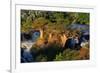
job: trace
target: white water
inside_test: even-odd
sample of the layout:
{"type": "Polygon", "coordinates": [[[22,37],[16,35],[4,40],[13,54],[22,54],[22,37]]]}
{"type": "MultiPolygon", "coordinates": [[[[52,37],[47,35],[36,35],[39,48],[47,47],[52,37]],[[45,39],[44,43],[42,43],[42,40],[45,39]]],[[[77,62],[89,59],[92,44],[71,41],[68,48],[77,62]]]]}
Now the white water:
{"type": "Polygon", "coordinates": [[[26,48],[26,51],[30,51],[31,47],[33,46],[37,39],[40,35],[40,33],[38,32],[34,32],[32,36],[31,40],[29,40],[25,41],[27,40],[21,41],[21,48],[26,48]]]}
{"type": "Polygon", "coordinates": [[[25,42],[21,42],[21,46],[22,48],[26,48],[27,51],[30,51],[31,47],[33,46],[34,42],[30,41],[23,41],[25,42]]]}

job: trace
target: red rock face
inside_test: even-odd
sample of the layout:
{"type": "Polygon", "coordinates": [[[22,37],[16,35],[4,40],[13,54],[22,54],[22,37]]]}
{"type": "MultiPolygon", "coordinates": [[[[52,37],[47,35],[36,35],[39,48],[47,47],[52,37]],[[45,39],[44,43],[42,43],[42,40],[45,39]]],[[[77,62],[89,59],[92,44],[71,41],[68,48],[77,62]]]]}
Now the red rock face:
{"type": "Polygon", "coordinates": [[[81,48],[79,52],[79,58],[82,59],[89,59],[89,49],[83,48],[81,48]]]}

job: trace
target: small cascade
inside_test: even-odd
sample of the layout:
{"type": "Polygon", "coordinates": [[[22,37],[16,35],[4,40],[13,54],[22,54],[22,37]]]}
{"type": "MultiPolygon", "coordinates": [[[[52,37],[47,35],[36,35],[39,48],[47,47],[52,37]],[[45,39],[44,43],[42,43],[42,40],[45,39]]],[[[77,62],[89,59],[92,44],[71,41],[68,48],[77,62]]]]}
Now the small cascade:
{"type": "Polygon", "coordinates": [[[27,51],[30,51],[31,47],[33,46],[34,42],[30,41],[25,41],[21,43],[21,47],[23,48],[27,48],[27,51]]]}

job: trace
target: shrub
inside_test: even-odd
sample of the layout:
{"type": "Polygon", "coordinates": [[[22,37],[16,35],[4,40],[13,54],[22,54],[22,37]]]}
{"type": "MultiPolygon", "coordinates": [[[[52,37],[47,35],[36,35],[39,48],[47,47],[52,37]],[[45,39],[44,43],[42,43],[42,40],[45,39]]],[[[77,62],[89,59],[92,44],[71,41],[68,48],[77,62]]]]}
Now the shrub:
{"type": "Polygon", "coordinates": [[[58,55],[57,54],[54,60],[57,61],[72,60],[77,60],[78,59],[79,51],[75,50],[68,49],[64,50],[61,54],[60,52],[58,55]]]}
{"type": "Polygon", "coordinates": [[[36,62],[43,62],[47,61],[47,57],[41,54],[40,55],[36,57],[36,62]]]}

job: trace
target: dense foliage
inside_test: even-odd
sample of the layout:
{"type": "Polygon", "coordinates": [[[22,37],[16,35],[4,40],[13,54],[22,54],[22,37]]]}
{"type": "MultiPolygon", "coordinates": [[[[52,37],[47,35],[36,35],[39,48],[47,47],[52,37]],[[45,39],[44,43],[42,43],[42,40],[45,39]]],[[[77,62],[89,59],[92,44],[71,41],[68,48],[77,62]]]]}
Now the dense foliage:
{"type": "Polygon", "coordinates": [[[36,29],[41,30],[42,30],[41,33],[43,34],[43,38],[38,38],[38,40],[34,42],[36,43],[31,47],[31,50],[30,50],[33,57],[33,62],[50,61],[59,61],[72,60],[76,60],[89,59],[89,44],[85,47],[80,48],[80,50],[67,48],[63,48],[62,44],[60,43],[62,43],[60,38],[64,33],[67,37],[76,35],[76,32],[80,37],[81,33],[79,30],[72,30],[68,28],[71,24],[78,24],[89,25],[89,13],[73,12],[64,12],[50,11],[28,10],[21,10],[21,32],[31,32],[29,31],[33,29],[38,30],[36,29]],[[53,37],[51,38],[49,38],[52,33],[53,37]]]}
{"type": "Polygon", "coordinates": [[[44,30],[49,29],[47,30],[51,29],[55,29],[62,30],[63,28],[63,30],[67,28],[68,25],[77,23],[80,24],[89,24],[89,13],[85,13],[75,12],[59,12],[51,11],[53,12],[49,11],[41,11],[27,10],[21,10],[21,31],[27,31],[31,29],[32,28],[40,28],[41,27],[46,29],[44,30]]]}

